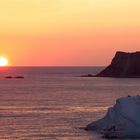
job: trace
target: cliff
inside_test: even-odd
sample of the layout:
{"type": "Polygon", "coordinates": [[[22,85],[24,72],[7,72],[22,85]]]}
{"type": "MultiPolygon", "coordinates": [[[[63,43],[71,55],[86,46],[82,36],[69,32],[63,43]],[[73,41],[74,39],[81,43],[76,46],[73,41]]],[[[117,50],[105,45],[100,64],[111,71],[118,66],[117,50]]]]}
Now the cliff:
{"type": "Polygon", "coordinates": [[[120,77],[124,78],[122,77],[131,78],[135,78],[139,77],[140,79],[140,52],[131,53],[121,52],[117,52],[110,65],[105,69],[95,76],[100,77],[115,77],[122,78],[120,77]]]}
{"type": "Polygon", "coordinates": [[[140,96],[129,96],[127,97],[123,97],[117,100],[115,105],[113,107],[109,108],[107,113],[104,118],[103,118],[92,123],[87,126],[86,129],[88,131],[96,131],[103,134],[105,138],[140,138],[140,108],[140,96]]]}

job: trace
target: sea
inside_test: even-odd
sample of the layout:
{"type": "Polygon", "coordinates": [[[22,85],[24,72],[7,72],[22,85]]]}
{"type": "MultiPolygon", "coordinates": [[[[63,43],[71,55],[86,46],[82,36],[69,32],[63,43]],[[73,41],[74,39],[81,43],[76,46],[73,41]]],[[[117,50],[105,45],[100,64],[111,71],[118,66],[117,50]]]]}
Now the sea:
{"type": "Polygon", "coordinates": [[[114,105],[117,98],[130,95],[136,95],[140,94],[140,79],[136,78],[131,78],[127,79],[123,78],[110,78],[88,77],[81,77],[82,75],[91,74],[96,74],[101,71],[105,67],[4,67],[0,69],[0,140],[103,140],[102,135],[95,132],[88,132],[83,129],[90,123],[103,117],[106,113],[108,108],[114,105]],[[20,78],[15,78],[17,76],[24,76],[24,79],[20,78]],[[7,76],[12,76],[13,78],[4,78],[7,76]]]}

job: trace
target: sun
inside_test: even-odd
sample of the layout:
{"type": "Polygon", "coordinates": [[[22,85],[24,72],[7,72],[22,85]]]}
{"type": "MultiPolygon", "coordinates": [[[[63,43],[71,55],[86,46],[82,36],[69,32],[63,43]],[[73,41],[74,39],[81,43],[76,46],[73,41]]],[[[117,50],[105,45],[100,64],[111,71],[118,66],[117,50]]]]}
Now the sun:
{"type": "Polygon", "coordinates": [[[0,57],[0,67],[8,66],[8,59],[5,57],[0,57]]]}

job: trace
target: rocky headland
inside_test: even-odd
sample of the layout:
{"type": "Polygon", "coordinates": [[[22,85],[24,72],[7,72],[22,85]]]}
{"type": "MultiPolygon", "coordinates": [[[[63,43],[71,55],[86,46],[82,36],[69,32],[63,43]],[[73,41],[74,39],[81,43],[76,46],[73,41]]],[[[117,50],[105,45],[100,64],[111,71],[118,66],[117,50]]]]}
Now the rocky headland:
{"type": "Polygon", "coordinates": [[[94,77],[108,77],[125,78],[140,78],[140,52],[136,52],[132,53],[123,52],[119,51],[120,52],[117,52],[110,65],[94,77]]]}

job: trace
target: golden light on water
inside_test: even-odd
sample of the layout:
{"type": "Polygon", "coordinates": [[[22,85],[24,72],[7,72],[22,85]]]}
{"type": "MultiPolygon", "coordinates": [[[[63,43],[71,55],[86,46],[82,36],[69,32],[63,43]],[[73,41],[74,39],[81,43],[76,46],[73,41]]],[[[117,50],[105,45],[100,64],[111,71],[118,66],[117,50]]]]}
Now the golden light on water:
{"type": "Polygon", "coordinates": [[[0,67],[8,66],[8,59],[5,57],[0,57],[0,67]]]}

